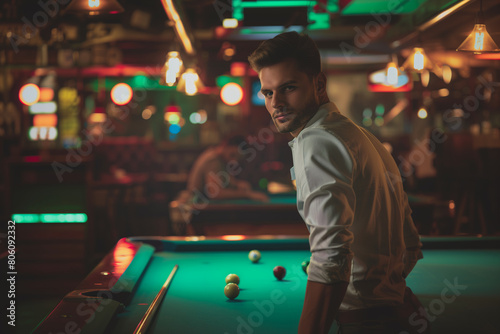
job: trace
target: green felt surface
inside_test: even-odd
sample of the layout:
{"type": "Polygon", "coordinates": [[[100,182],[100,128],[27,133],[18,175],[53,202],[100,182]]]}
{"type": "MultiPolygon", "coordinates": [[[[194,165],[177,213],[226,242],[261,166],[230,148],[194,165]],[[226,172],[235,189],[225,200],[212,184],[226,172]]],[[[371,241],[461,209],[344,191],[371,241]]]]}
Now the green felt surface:
{"type": "Polygon", "coordinates": [[[240,326],[247,326],[261,333],[269,333],[292,332],[298,325],[306,284],[306,277],[301,267],[301,262],[309,257],[307,251],[268,251],[263,252],[261,261],[255,265],[247,259],[248,251],[222,252],[218,251],[201,253],[197,252],[174,253],[162,252],[155,255],[135,295],[126,311],[119,316],[117,324],[112,333],[126,333],[139,322],[143,314],[175,264],[179,264],[179,269],[168,291],[149,333],[237,333],[240,326]],[[224,296],[225,278],[230,272],[240,276],[240,294],[233,302],[224,296]],[[287,270],[287,274],[283,281],[278,281],[273,274],[273,268],[277,265],[283,265],[287,270]]]}
{"type": "MultiPolygon", "coordinates": [[[[219,250],[193,251],[163,251],[155,253],[128,307],[118,317],[110,333],[125,333],[132,332],[175,264],[179,264],[179,269],[161,305],[148,333],[292,333],[296,331],[306,286],[306,276],[301,269],[301,262],[309,257],[308,250],[262,250],[262,260],[256,265],[247,259],[247,249],[223,251],[219,250]],[[232,272],[240,276],[240,294],[236,300],[230,301],[224,295],[225,277],[232,272]],[[276,280],[271,271],[277,264],[287,268],[287,275],[283,281],[276,280]]],[[[443,250],[433,249],[424,251],[424,259],[420,261],[408,278],[408,284],[419,297],[432,318],[432,333],[452,332],[457,333],[493,333],[500,308],[500,287],[498,283],[500,276],[500,249],[443,250]]]]}

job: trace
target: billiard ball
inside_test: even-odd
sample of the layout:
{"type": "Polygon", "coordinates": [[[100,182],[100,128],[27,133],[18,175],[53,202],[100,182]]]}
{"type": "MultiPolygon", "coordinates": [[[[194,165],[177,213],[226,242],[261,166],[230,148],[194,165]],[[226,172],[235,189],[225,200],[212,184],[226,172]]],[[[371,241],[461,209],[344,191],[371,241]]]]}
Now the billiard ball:
{"type": "Polygon", "coordinates": [[[282,280],[285,277],[286,273],[286,269],[284,267],[280,266],[276,266],[273,270],[274,275],[278,280],[282,280]]]}
{"type": "Polygon", "coordinates": [[[308,272],[308,267],[310,263],[310,260],[307,260],[303,261],[301,265],[304,272],[305,273],[307,274],[308,272]]]}
{"type": "Polygon", "coordinates": [[[230,283],[226,285],[224,289],[224,293],[226,297],[232,300],[236,298],[239,294],[240,289],[239,288],[237,284],[233,283],[230,283]]]}
{"type": "Polygon", "coordinates": [[[261,257],[261,253],[257,250],[251,250],[248,255],[248,257],[253,263],[257,263],[260,259],[261,257]]]}
{"type": "Polygon", "coordinates": [[[226,284],[232,283],[239,284],[240,280],[240,278],[235,274],[230,274],[226,276],[225,280],[226,284]]]}

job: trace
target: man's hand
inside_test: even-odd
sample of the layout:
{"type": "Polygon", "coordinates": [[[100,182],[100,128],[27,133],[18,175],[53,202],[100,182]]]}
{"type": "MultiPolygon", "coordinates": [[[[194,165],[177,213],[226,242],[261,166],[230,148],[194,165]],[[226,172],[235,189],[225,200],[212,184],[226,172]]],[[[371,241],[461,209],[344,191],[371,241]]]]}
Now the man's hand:
{"type": "Polygon", "coordinates": [[[344,297],[348,284],[347,282],[338,282],[331,284],[326,284],[310,281],[307,282],[306,292],[302,314],[300,320],[298,331],[298,334],[327,334],[329,331],[334,320],[339,307],[344,297]]]}

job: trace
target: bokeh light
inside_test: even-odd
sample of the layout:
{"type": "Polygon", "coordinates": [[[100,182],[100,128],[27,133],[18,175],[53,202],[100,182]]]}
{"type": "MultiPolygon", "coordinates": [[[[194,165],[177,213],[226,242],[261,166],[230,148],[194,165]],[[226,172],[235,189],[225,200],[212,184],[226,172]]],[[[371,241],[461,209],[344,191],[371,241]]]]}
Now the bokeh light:
{"type": "Polygon", "coordinates": [[[124,83],[119,83],[112,88],[111,93],[111,98],[113,102],[117,105],[124,105],[130,102],[132,98],[133,93],[132,89],[128,84],[124,83]]]}
{"type": "Polygon", "coordinates": [[[40,98],[40,90],[38,86],[30,83],[31,84],[26,84],[22,86],[19,92],[19,98],[22,103],[28,106],[32,105],[38,102],[40,98]]]}
{"type": "Polygon", "coordinates": [[[427,118],[428,114],[427,110],[426,109],[422,107],[423,108],[420,108],[417,114],[420,119],[424,119],[427,118]]]}
{"type": "Polygon", "coordinates": [[[180,132],[181,128],[181,126],[177,124],[171,124],[169,128],[169,132],[173,134],[178,134],[180,132]]]}
{"type": "Polygon", "coordinates": [[[380,127],[381,126],[384,124],[384,118],[380,116],[376,116],[374,121],[375,125],[380,127]]]}
{"type": "Polygon", "coordinates": [[[228,83],[222,87],[220,94],[220,96],[223,102],[228,105],[232,106],[236,105],[242,101],[243,97],[243,90],[241,86],[235,83],[231,82],[232,83],[228,83]]]}

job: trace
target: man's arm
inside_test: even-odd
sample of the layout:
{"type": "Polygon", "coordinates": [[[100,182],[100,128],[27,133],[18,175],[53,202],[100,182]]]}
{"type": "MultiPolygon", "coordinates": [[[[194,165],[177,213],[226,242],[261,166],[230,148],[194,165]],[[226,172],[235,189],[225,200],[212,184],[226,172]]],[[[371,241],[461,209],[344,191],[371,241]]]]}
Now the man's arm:
{"type": "Polygon", "coordinates": [[[336,313],[344,297],[351,274],[351,263],[353,255],[350,246],[353,240],[353,235],[349,228],[353,221],[356,198],[352,184],[353,180],[353,161],[348,150],[338,138],[320,129],[304,130],[299,137],[302,145],[298,147],[294,157],[295,174],[298,180],[297,187],[303,196],[298,206],[303,205],[303,217],[308,227],[310,234],[309,238],[311,253],[311,260],[308,271],[308,280],[305,300],[299,327],[299,333],[327,333],[332,323],[336,313]]]}
{"type": "Polygon", "coordinates": [[[340,281],[340,282],[329,284],[308,281],[307,284],[303,310],[299,323],[298,334],[319,334],[328,333],[336,315],[336,313],[344,297],[348,284],[349,283],[340,281]]]}

